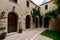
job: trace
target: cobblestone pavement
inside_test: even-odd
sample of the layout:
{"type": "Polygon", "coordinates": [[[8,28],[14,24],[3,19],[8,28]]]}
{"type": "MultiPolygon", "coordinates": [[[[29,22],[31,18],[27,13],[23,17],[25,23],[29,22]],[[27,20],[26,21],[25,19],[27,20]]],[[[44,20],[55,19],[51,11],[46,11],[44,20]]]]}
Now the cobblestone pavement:
{"type": "Polygon", "coordinates": [[[38,28],[36,29],[28,29],[24,31],[21,33],[14,33],[11,35],[7,36],[4,40],[42,40],[39,38],[44,38],[41,36],[36,37],[38,38],[33,38],[45,30],[44,28],[38,28]]]}

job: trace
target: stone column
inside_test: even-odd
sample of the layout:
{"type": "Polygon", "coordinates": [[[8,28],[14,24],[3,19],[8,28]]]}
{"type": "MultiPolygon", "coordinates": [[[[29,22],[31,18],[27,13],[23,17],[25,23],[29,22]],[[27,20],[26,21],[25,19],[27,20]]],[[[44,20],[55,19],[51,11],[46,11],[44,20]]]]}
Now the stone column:
{"type": "Polygon", "coordinates": [[[18,18],[17,30],[18,33],[21,26],[19,25],[21,25],[20,22],[21,22],[21,18],[18,18]]]}
{"type": "Polygon", "coordinates": [[[25,31],[26,29],[26,18],[24,18],[20,21],[22,22],[21,25],[23,30],[25,31]]]}
{"type": "Polygon", "coordinates": [[[30,28],[33,29],[34,28],[33,24],[33,20],[31,16],[30,23],[30,28]]]}
{"type": "Polygon", "coordinates": [[[42,28],[44,28],[44,16],[42,19],[42,28]]]}

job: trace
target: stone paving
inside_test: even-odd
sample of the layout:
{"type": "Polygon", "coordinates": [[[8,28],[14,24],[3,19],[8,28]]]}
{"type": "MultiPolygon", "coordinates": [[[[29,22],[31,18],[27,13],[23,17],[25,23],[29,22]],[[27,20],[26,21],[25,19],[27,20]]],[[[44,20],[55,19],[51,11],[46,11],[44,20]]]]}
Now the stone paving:
{"type": "Polygon", "coordinates": [[[35,40],[53,40],[53,39],[40,35],[38,35],[38,36],[33,39],[35,40]]]}
{"type": "Polygon", "coordinates": [[[42,40],[43,40],[45,38],[41,36],[38,35],[46,29],[42,28],[38,28],[36,29],[28,29],[24,31],[21,33],[15,33],[12,35],[7,36],[4,40],[41,40],[40,38],[43,38],[42,40]]]}

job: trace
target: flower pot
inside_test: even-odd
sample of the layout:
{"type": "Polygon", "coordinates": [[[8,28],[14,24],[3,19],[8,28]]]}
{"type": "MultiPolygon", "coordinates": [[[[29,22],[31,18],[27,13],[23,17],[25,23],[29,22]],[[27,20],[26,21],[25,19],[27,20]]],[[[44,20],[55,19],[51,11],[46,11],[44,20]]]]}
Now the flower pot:
{"type": "Polygon", "coordinates": [[[19,33],[22,33],[22,29],[19,29],[19,33]]]}

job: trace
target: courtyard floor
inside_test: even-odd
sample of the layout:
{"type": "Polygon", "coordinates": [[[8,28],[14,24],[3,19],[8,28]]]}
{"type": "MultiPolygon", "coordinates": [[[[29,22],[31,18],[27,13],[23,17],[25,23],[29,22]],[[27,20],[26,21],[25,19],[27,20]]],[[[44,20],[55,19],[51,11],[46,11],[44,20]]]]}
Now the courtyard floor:
{"type": "Polygon", "coordinates": [[[41,32],[43,32],[44,30],[47,30],[43,28],[37,28],[37,29],[28,29],[24,31],[22,33],[17,33],[16,32],[11,34],[11,35],[7,36],[4,40],[44,40],[45,38],[46,40],[52,40],[49,38],[40,35],[41,32]],[[39,35],[40,35],[40,36],[39,35]]]}

